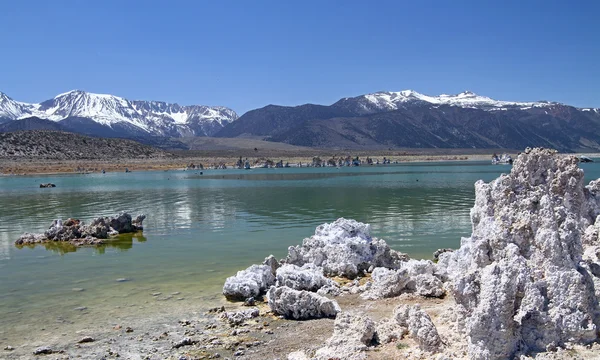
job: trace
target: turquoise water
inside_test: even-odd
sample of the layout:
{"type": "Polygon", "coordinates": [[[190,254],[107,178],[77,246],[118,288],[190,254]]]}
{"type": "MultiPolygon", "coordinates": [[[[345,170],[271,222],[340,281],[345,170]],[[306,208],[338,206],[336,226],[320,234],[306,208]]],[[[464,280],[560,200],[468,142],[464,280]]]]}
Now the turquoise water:
{"type": "MultiPolygon", "coordinates": [[[[280,257],[286,256],[288,246],[300,244],[303,238],[313,235],[316,225],[345,217],[372,224],[373,235],[383,238],[394,248],[416,257],[430,258],[433,251],[443,247],[459,247],[460,237],[470,235],[469,211],[474,201],[474,182],[480,179],[489,181],[511,168],[478,162],[444,162],[351,168],[223,170],[209,170],[202,173],[181,171],[14,177],[0,177],[0,343],[33,336],[41,331],[71,331],[91,321],[101,323],[129,317],[166,313],[175,307],[204,308],[223,301],[219,291],[225,278],[270,254],[280,257]],[[46,246],[19,249],[12,244],[24,232],[43,232],[55,218],[75,217],[84,220],[117,213],[122,210],[147,214],[143,235],[125,236],[103,248],[82,248],[46,246]],[[54,182],[57,188],[39,189],[40,182],[54,182]],[[39,323],[51,323],[51,327],[40,330],[39,323]],[[120,278],[127,278],[127,282],[116,282],[120,278]]],[[[588,181],[600,177],[600,164],[582,164],[588,181]]]]}

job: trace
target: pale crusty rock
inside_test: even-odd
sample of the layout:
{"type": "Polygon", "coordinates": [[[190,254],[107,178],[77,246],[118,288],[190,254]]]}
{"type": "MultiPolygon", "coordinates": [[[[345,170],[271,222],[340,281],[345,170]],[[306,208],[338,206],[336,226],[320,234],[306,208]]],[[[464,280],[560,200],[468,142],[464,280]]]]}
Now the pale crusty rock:
{"type": "Polygon", "coordinates": [[[415,260],[411,259],[401,263],[399,269],[375,268],[371,275],[371,287],[360,296],[366,299],[376,299],[394,297],[406,293],[415,293],[422,296],[433,297],[441,297],[445,295],[444,286],[442,282],[435,274],[437,268],[435,264],[428,260],[415,260]]]}
{"type": "Polygon", "coordinates": [[[287,360],[310,360],[310,358],[302,351],[296,351],[287,355],[287,360]]]}
{"type": "Polygon", "coordinates": [[[277,270],[280,266],[280,265],[279,261],[272,255],[270,255],[263,261],[263,265],[267,265],[271,267],[272,274],[275,275],[277,270]]]}
{"type": "Polygon", "coordinates": [[[441,253],[437,268],[452,280],[451,287],[459,313],[457,326],[469,339],[468,351],[470,359],[488,359],[507,358],[563,345],[568,342],[587,344],[598,339],[599,319],[598,299],[594,289],[594,275],[583,260],[584,246],[594,241],[594,229],[590,229],[600,213],[600,181],[593,181],[587,186],[583,186],[583,172],[578,166],[578,160],[571,156],[560,157],[552,150],[528,149],[518,156],[510,173],[487,184],[479,180],[475,185],[475,204],[471,212],[473,231],[471,237],[462,239],[460,249],[452,253],[441,253]]]}
{"type": "Polygon", "coordinates": [[[334,358],[356,360],[366,359],[366,354],[363,352],[374,343],[376,326],[372,319],[363,314],[341,312],[336,318],[334,325],[334,331],[332,337],[327,340],[326,346],[318,350],[315,355],[315,360],[326,360],[334,358]]]}
{"type": "Polygon", "coordinates": [[[242,301],[251,297],[255,298],[265,293],[269,287],[275,284],[275,276],[272,274],[271,267],[267,265],[252,265],[244,270],[238,271],[236,275],[227,278],[223,288],[223,294],[227,299],[234,300],[240,300],[242,301]]]}
{"type": "Polygon", "coordinates": [[[342,276],[353,278],[372,267],[398,268],[402,262],[408,259],[406,255],[391,249],[384,240],[371,237],[370,232],[370,225],[351,220],[341,218],[330,224],[323,224],[317,227],[315,233],[312,237],[304,239],[302,246],[291,246],[288,250],[288,256],[284,259],[285,263],[301,266],[305,264],[310,263],[323,268],[324,274],[328,276],[342,276]]]}
{"type": "Polygon", "coordinates": [[[376,299],[394,297],[399,295],[406,291],[406,288],[411,279],[408,275],[406,269],[397,270],[378,267],[373,270],[371,277],[371,288],[360,296],[365,299],[376,299]]]}
{"type": "Polygon", "coordinates": [[[416,341],[423,350],[434,352],[438,352],[441,348],[443,344],[442,340],[439,335],[437,330],[431,319],[427,313],[421,309],[419,305],[401,305],[394,309],[394,313],[393,318],[401,329],[408,329],[408,332],[412,338],[416,341]]]}
{"type": "Polygon", "coordinates": [[[395,319],[389,319],[385,318],[376,323],[376,332],[378,341],[383,344],[389,343],[398,340],[402,339],[403,336],[408,333],[408,329],[405,327],[399,326],[395,319]]]}
{"type": "Polygon", "coordinates": [[[325,286],[334,287],[336,283],[323,275],[323,269],[311,263],[300,266],[289,264],[285,264],[278,268],[276,272],[276,286],[286,286],[296,290],[305,290],[315,292],[325,286]]]}
{"type": "Polygon", "coordinates": [[[300,291],[292,289],[286,286],[278,287],[272,286],[267,294],[268,303],[272,311],[287,318],[297,320],[330,317],[335,317],[341,310],[337,302],[315,293],[309,292],[304,290],[300,291]]]}
{"type": "Polygon", "coordinates": [[[226,312],[222,313],[220,317],[228,322],[231,326],[240,325],[244,323],[245,321],[259,316],[259,308],[252,308],[250,309],[233,312],[226,312]]]}

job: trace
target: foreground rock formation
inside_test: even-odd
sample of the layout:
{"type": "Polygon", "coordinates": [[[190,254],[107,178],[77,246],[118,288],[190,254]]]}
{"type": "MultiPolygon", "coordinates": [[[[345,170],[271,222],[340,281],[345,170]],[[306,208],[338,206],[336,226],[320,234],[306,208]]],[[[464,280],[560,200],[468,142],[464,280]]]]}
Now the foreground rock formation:
{"type": "Polygon", "coordinates": [[[105,239],[123,233],[129,233],[143,230],[142,222],[147,217],[144,215],[138,215],[134,220],[128,213],[124,212],[113,217],[100,217],[93,219],[89,225],[77,219],[70,218],[64,221],[60,219],[54,220],[48,230],[41,234],[25,233],[20,238],[15,241],[15,245],[24,245],[48,242],[68,242],[76,246],[89,245],[96,245],[103,244],[105,239]]]}
{"type": "MultiPolygon", "coordinates": [[[[600,325],[600,179],[585,186],[577,158],[558,155],[554,150],[528,149],[518,156],[510,173],[487,184],[481,181],[475,183],[476,199],[471,214],[473,229],[471,237],[462,239],[460,249],[443,249],[435,253],[437,263],[427,260],[414,260],[389,248],[385,241],[370,236],[370,225],[344,219],[319,226],[313,236],[304,240],[301,246],[290,247],[287,258],[278,261],[271,256],[261,265],[254,265],[225,282],[224,295],[235,287],[236,299],[267,294],[268,304],[273,313],[293,320],[335,316],[334,335],[319,350],[292,352],[290,359],[365,359],[369,351],[388,343],[406,339],[416,345],[416,349],[403,354],[412,358],[441,358],[498,359],[527,358],[531,355],[553,351],[563,354],[577,344],[584,345],[598,341],[600,325]],[[364,314],[348,312],[329,297],[359,294],[363,300],[372,301],[398,297],[398,305],[390,316],[376,321],[364,314]],[[401,304],[402,299],[433,299],[443,302],[435,319],[417,304],[401,304]]],[[[563,359],[563,355],[548,355],[563,359]]]]}
{"type": "Polygon", "coordinates": [[[597,235],[600,193],[599,181],[594,181],[585,187],[583,183],[583,173],[575,156],[559,157],[554,150],[529,149],[518,156],[510,174],[501,176],[488,184],[480,181],[475,184],[476,200],[471,213],[473,232],[471,238],[462,238],[460,250],[439,254],[439,265],[451,281],[450,286],[457,304],[458,329],[469,339],[468,348],[469,357],[473,359],[511,358],[521,354],[551,350],[569,343],[590,343],[597,340],[600,322],[597,296],[595,290],[598,274],[592,268],[598,269],[597,257],[590,256],[586,265],[583,260],[584,248],[599,245],[597,235]]]}

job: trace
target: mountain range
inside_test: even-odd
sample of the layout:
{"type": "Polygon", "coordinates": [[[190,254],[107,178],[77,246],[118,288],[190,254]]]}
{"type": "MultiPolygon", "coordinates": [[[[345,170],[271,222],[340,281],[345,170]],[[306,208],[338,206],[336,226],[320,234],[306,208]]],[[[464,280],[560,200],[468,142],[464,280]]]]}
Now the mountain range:
{"type": "Polygon", "coordinates": [[[580,108],[550,101],[521,102],[496,100],[467,91],[452,95],[429,96],[410,90],[395,92],[380,92],[342,99],[331,105],[267,106],[247,112],[239,118],[233,110],[224,107],[186,106],[155,101],[131,101],[116,96],[95,94],[74,90],[38,104],[29,104],[15,101],[0,92],[0,124],[0,131],[35,129],[63,130],[98,136],[131,138],[164,142],[164,137],[204,136],[260,139],[302,146],[336,148],[495,148],[521,149],[530,146],[552,147],[562,151],[600,151],[600,109],[580,108]]]}
{"type": "Polygon", "coordinates": [[[37,104],[32,104],[15,101],[5,94],[0,93],[0,123],[34,117],[58,122],[71,128],[81,128],[83,133],[89,133],[85,127],[94,127],[96,131],[109,133],[113,131],[123,134],[135,136],[167,136],[171,137],[192,136],[209,136],[213,135],[228,123],[237,119],[238,115],[231,109],[224,107],[213,107],[201,105],[182,106],[177,104],[157,101],[133,101],[112,95],[90,93],[78,90],[73,90],[37,104]]]}
{"type": "Polygon", "coordinates": [[[219,131],[215,136],[230,137],[254,137],[301,146],[347,148],[493,148],[522,149],[529,146],[551,147],[563,151],[600,151],[600,109],[580,108],[549,101],[523,102],[499,101],[467,91],[453,95],[427,96],[411,90],[396,92],[381,92],[342,99],[329,106],[307,104],[293,107],[271,105],[248,112],[219,131]]]}

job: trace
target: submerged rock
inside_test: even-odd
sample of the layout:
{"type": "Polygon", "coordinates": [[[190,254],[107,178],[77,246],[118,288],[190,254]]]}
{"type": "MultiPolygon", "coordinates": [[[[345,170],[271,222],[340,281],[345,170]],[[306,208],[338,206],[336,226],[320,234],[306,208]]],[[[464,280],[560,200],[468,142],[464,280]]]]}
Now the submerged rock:
{"type": "Polygon", "coordinates": [[[338,275],[353,278],[372,267],[398,268],[401,262],[408,260],[406,255],[391,249],[384,240],[371,237],[370,232],[370,225],[351,220],[341,218],[330,224],[323,224],[317,227],[315,233],[312,237],[304,239],[302,246],[293,246],[288,248],[288,256],[284,259],[285,263],[301,266],[310,263],[323,268],[324,274],[328,276],[338,275]]]}
{"type": "Polygon", "coordinates": [[[243,301],[251,297],[256,298],[265,293],[269,287],[275,284],[275,277],[272,272],[270,266],[266,265],[253,265],[242,271],[238,271],[237,274],[226,279],[223,289],[223,295],[230,300],[238,300],[243,301]]]}
{"type": "Polygon", "coordinates": [[[287,318],[299,320],[302,319],[308,319],[328,317],[335,317],[341,310],[337,302],[320,295],[310,292],[304,290],[300,291],[292,289],[286,286],[278,287],[272,286],[267,295],[269,305],[272,311],[287,318]]]}
{"type": "Polygon", "coordinates": [[[135,223],[132,223],[131,216],[124,212],[114,217],[100,217],[92,220],[89,226],[82,221],[70,218],[63,222],[61,219],[54,220],[48,230],[41,234],[35,234],[25,233],[15,241],[15,245],[23,245],[47,242],[53,241],[68,242],[76,246],[89,245],[98,245],[104,243],[103,239],[106,239],[119,233],[130,232],[134,232],[142,230],[142,222],[145,218],[145,215],[138,215],[135,223]]]}
{"type": "Polygon", "coordinates": [[[459,309],[458,326],[469,338],[468,352],[471,359],[510,358],[525,353],[542,351],[569,343],[590,343],[598,339],[599,314],[598,299],[594,290],[595,272],[581,260],[585,247],[598,240],[593,227],[600,212],[600,181],[593,181],[586,187],[583,183],[584,176],[576,158],[571,156],[563,157],[557,156],[555,151],[542,149],[528,149],[518,156],[510,173],[487,184],[479,180],[475,185],[475,205],[471,211],[473,230],[471,237],[462,239],[460,249],[452,253],[441,253],[438,266],[452,282],[451,287],[459,309]]]}

